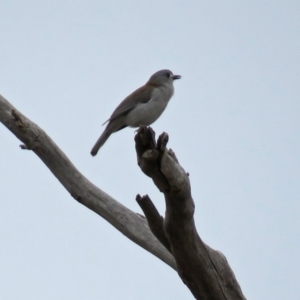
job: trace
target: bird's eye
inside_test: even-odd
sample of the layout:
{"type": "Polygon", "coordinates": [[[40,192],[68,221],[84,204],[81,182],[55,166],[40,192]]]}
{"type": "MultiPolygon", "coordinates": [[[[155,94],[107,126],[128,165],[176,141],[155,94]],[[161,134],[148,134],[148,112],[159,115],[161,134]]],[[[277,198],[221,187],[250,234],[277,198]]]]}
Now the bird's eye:
{"type": "Polygon", "coordinates": [[[171,77],[171,73],[167,73],[167,77],[170,78],[171,77]]]}

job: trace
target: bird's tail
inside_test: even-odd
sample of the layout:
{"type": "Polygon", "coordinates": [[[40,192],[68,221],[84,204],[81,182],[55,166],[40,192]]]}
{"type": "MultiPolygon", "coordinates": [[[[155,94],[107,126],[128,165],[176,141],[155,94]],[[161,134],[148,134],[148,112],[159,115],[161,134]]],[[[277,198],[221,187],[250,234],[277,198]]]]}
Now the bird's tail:
{"type": "Polygon", "coordinates": [[[112,132],[106,128],[93,147],[90,153],[91,153],[92,156],[95,156],[99,150],[107,140],[111,134],[112,132]]]}

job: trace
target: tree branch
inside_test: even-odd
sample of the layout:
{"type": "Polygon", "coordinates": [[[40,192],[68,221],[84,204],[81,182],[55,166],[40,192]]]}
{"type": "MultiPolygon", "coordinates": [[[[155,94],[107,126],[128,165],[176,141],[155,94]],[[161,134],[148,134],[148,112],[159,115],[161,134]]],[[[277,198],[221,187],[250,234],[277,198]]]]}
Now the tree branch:
{"type": "Polygon", "coordinates": [[[154,236],[150,230],[145,219],[130,210],[105,193],[93,184],[79,172],[67,157],[44,131],[37,125],[28,119],[9,103],[5,98],[0,95],[0,121],[19,139],[24,143],[20,148],[31,150],[41,159],[53,174],[68,191],[72,197],[102,217],[127,237],[134,242],[160,259],[172,268],[176,270],[176,264],[174,258],[170,253],[154,236]]]}
{"type": "Polygon", "coordinates": [[[14,108],[5,98],[0,95],[0,121],[18,138],[24,143],[20,148],[31,150],[40,158],[54,175],[76,200],[101,216],[131,240],[160,259],[175,270],[197,299],[206,300],[222,299],[233,300],[245,300],[239,285],[225,257],[221,252],[214,250],[204,243],[199,236],[195,227],[194,218],[195,205],[191,195],[191,190],[188,175],[180,165],[173,151],[167,149],[168,135],[163,132],[156,144],[154,131],[150,128],[140,128],[135,138],[138,163],[142,171],[151,178],[157,187],[165,195],[166,209],[165,219],[161,216],[148,196],[137,196],[137,201],[144,212],[148,222],[141,216],[131,211],[98,188],[80,173],[66,156],[44,131],[14,108]]]}
{"type": "MultiPolygon", "coordinates": [[[[164,236],[160,231],[162,227],[171,249],[171,251],[177,263],[178,274],[194,295],[196,299],[206,300],[221,299],[245,299],[238,283],[224,255],[220,252],[212,249],[202,241],[197,232],[194,221],[194,214],[195,206],[191,194],[190,184],[188,175],[180,165],[173,151],[166,148],[168,140],[168,136],[165,132],[160,136],[156,145],[155,135],[151,128],[143,127],[139,129],[135,138],[138,163],[142,171],[148,176],[152,178],[158,189],[164,193],[166,205],[166,211],[163,226],[160,226],[159,235],[164,236]]],[[[153,228],[158,221],[155,221],[144,211],[150,227],[159,240],[161,240],[153,228]]],[[[155,213],[157,220],[159,212],[155,213]]],[[[155,207],[150,210],[155,211],[155,207]]],[[[165,241],[161,242],[165,245],[165,241]]]]}
{"type": "Polygon", "coordinates": [[[148,195],[143,196],[137,195],[136,200],[140,206],[144,213],[148,222],[150,228],[152,232],[159,241],[171,252],[171,249],[170,244],[164,230],[163,226],[164,220],[162,216],[161,216],[151,200],[148,195]]]}

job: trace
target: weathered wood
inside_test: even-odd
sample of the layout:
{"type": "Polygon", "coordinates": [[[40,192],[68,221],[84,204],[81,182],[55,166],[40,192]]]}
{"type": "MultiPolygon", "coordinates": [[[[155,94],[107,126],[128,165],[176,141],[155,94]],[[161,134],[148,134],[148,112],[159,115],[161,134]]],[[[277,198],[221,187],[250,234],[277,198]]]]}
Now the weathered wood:
{"type": "Polygon", "coordinates": [[[163,227],[164,221],[163,217],[161,216],[151,200],[148,195],[143,196],[137,195],[136,200],[140,206],[144,213],[148,222],[150,228],[152,232],[161,243],[171,252],[171,249],[170,244],[166,235],[163,227]]]}
{"type": "Polygon", "coordinates": [[[137,200],[144,212],[148,222],[141,216],[133,212],[118,202],[94,185],[80,173],[66,156],[42,129],[14,108],[5,98],[0,95],[0,121],[19,139],[24,143],[20,148],[31,150],[41,159],[53,174],[69,192],[73,198],[95,212],[106,220],[131,240],[160,259],[175,270],[191,291],[195,298],[205,300],[222,299],[233,300],[246,299],[243,295],[239,285],[225,257],[221,252],[214,250],[205,244],[198,235],[193,219],[195,207],[191,194],[191,190],[188,175],[180,165],[173,151],[166,148],[168,137],[167,133],[162,134],[156,144],[154,131],[150,128],[140,128],[135,138],[138,163],[143,172],[152,179],[160,191],[164,193],[166,204],[166,212],[165,219],[161,216],[148,196],[141,197],[137,195],[137,200]]]}
{"type": "MultiPolygon", "coordinates": [[[[152,178],[158,189],[164,193],[166,205],[166,211],[163,226],[165,235],[159,232],[160,236],[166,236],[172,252],[177,264],[178,273],[182,280],[188,287],[196,299],[206,300],[235,299],[246,299],[243,295],[240,287],[224,255],[220,252],[212,249],[202,241],[197,232],[194,221],[194,217],[195,206],[191,194],[189,176],[180,165],[173,151],[166,148],[168,137],[164,132],[159,138],[156,145],[155,135],[151,128],[144,127],[139,129],[135,138],[138,163],[142,171],[148,176],[152,178]]],[[[148,217],[146,210],[154,211],[154,207],[146,206],[144,209],[145,215],[149,223],[151,229],[156,226],[157,220],[148,217]],[[152,225],[153,219],[155,223],[152,225]]],[[[163,245],[167,244],[164,240],[163,245]]]]}
{"type": "Polygon", "coordinates": [[[37,125],[28,119],[8,102],[5,98],[0,95],[0,121],[20,140],[24,143],[20,148],[31,150],[41,159],[53,174],[68,191],[72,197],[102,217],[117,229],[134,242],[160,259],[172,268],[176,270],[176,266],[174,258],[160,242],[155,237],[150,230],[145,219],[138,214],[130,210],[98,188],[80,173],[72,163],[47,134],[37,125]]]}

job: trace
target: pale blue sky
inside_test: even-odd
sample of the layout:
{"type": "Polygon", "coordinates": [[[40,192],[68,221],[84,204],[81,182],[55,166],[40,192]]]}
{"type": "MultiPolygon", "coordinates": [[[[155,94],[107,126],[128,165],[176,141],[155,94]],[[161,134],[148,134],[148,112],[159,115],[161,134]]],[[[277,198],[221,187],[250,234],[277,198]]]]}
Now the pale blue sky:
{"type": "MultiPolygon", "coordinates": [[[[133,141],[134,129],[125,129],[113,135],[94,159],[88,153],[103,129],[101,125],[124,97],[147,81],[151,74],[166,67],[183,78],[175,82],[175,94],[163,116],[152,126],[156,133],[169,132],[169,144],[190,176],[196,208],[195,218],[198,231],[205,242],[226,255],[247,299],[300,299],[300,203],[300,136],[300,1],[24,1],[0,1],[0,93],[47,132],[83,173],[103,190],[134,211],[141,212],[135,201],[136,193],[149,194],[163,215],[164,198],[137,166],[133,141]]],[[[0,298],[5,300],[66,299],[193,299],[192,295],[173,270],[127,239],[98,216],[74,201],[37,157],[32,152],[19,150],[20,142],[4,127],[0,125],[0,191],[0,298]]]]}

